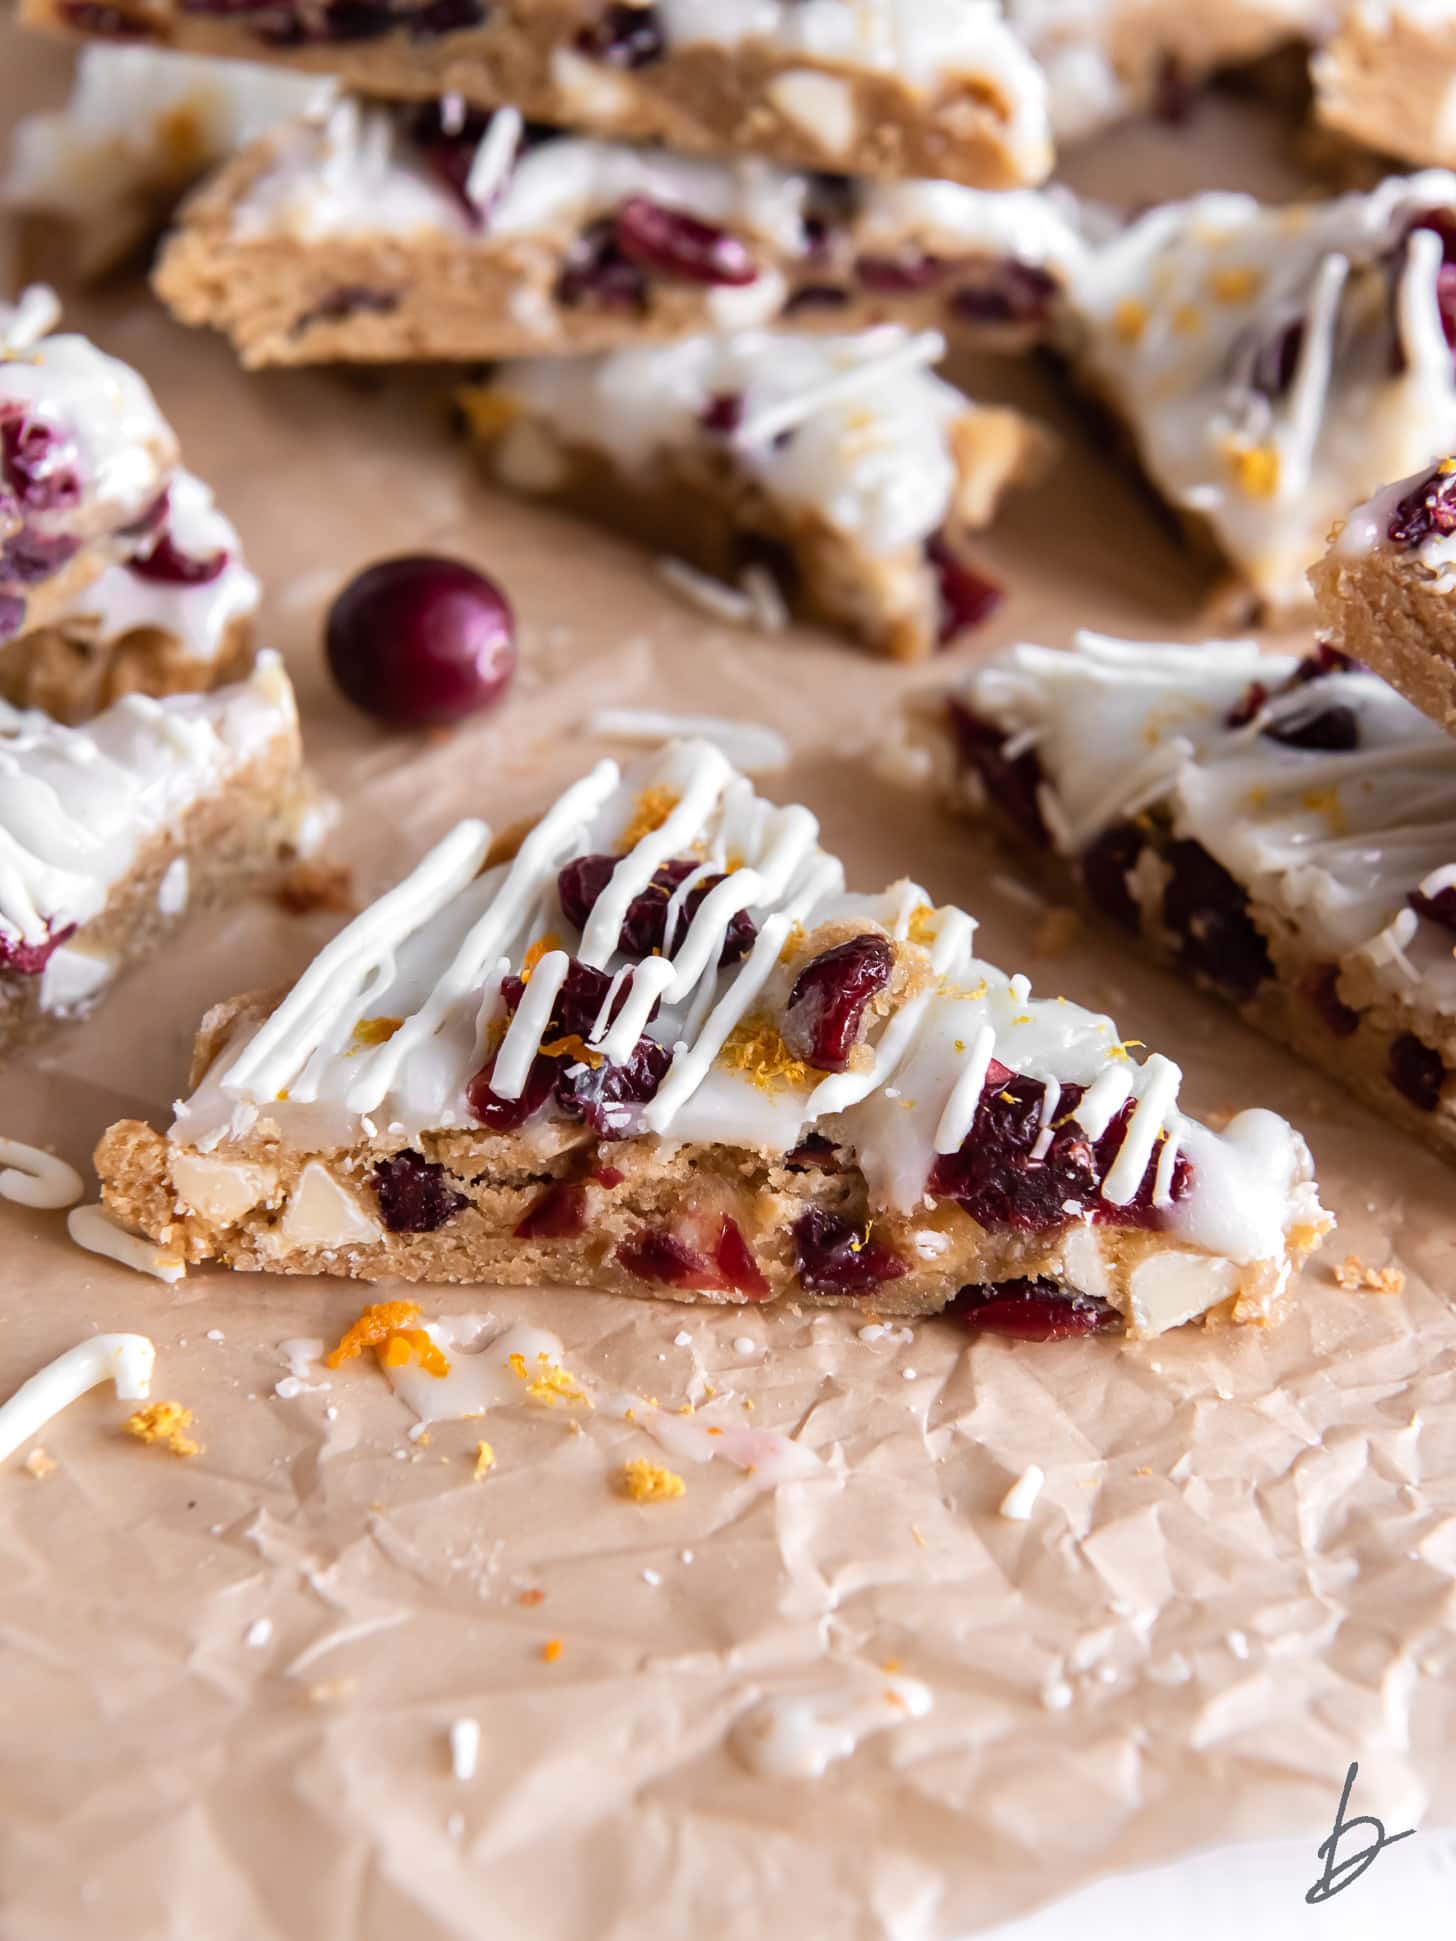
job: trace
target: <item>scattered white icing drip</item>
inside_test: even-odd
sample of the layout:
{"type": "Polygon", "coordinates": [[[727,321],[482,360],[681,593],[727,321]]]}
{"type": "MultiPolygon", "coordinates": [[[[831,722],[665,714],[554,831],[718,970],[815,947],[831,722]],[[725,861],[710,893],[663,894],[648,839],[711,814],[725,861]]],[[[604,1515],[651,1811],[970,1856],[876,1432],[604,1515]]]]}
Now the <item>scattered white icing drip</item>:
{"type": "Polygon", "coordinates": [[[742,627],[755,621],[754,603],[746,592],[717,579],[675,556],[665,555],[655,560],[655,570],[663,581],[692,605],[714,618],[742,627]]]}
{"type": "Polygon", "coordinates": [[[481,1728],[478,1720],[470,1717],[460,1717],[450,1723],[448,1735],[452,1773],[455,1780],[461,1784],[470,1782],[476,1775],[481,1739],[481,1728]]]}
{"type": "Polygon", "coordinates": [[[288,1374],[275,1384],[274,1393],[281,1399],[293,1399],[303,1394],[327,1391],[333,1385],[326,1379],[317,1379],[323,1372],[322,1366],[325,1344],[320,1338],[293,1338],[280,1342],[279,1348],[288,1370],[288,1374]]]}
{"type": "Polygon", "coordinates": [[[1008,1490],[999,1505],[999,1514],[1008,1520],[1027,1521],[1045,1483],[1045,1473],[1040,1466],[1031,1463],[1008,1490]]]}
{"type": "Polygon", "coordinates": [[[209,694],[176,696],[161,700],[129,694],[84,727],[65,727],[37,711],[20,711],[0,701],[0,937],[35,945],[69,925],[84,925],[102,909],[112,888],[128,872],[145,840],[171,825],[192,803],[222,788],[229,776],[297,724],[292,691],[277,655],[264,654],[248,681],[209,694]]]}
{"type": "Polygon", "coordinates": [[[1456,383],[1436,293],[1443,255],[1438,235],[1409,226],[1421,212],[1456,208],[1456,174],[1428,171],[1324,203],[1270,209],[1247,196],[1215,192],[1156,209],[1097,251],[1077,287],[1089,372],[1129,416],[1150,474],[1170,499],[1207,517],[1220,543],[1270,602],[1294,606],[1308,601],[1305,571],[1323,552],[1330,525],[1376,480],[1398,477],[1456,441],[1456,383]]]}
{"type": "MultiPolygon", "coordinates": [[[[609,1062],[626,1058],[644,1031],[672,1051],[667,1076],[646,1106],[622,1106],[619,1129],[785,1153],[815,1124],[856,1151],[873,1204],[911,1213],[920,1207],[940,1138],[969,1125],[974,1085],[964,1071],[993,1056],[1018,1076],[1087,1089],[1070,1115],[1096,1140],[1130,1101],[1133,1106],[1103,1187],[1114,1205],[1134,1197],[1161,1138],[1174,1138],[1191,1163],[1191,1189],[1162,1213],[1163,1232],[1241,1265],[1284,1261],[1286,1232],[1319,1216],[1304,1142],[1271,1113],[1243,1113],[1217,1135],[1176,1111],[1177,1069],[1165,1058],[1133,1059],[1111,1020],[1060,999],[1033,998],[1028,982],[975,957],[973,920],[954,908],[933,909],[920,886],[904,883],[873,897],[846,892],[841,865],[818,846],[816,821],[803,807],[773,808],[711,745],[675,742],[623,775],[603,762],[538,822],[512,862],[476,874],[490,841],[483,824],[463,823],[408,878],[339,934],[263,1024],[245,1023],[173,1123],[173,1140],[207,1150],[261,1118],[287,1140],[352,1143],[364,1112],[414,1138],[423,1129],[473,1122],[465,1089],[486,1060],[486,1035],[499,1009],[498,983],[545,934],[560,942],[536,963],[522,1003],[498,1048],[491,1084],[504,1097],[519,1087],[539,1044],[568,954],[615,977],[628,966],[615,947],[627,908],[667,860],[688,856],[727,873],[686,924],[675,921],[671,952],[633,965],[620,1017],[597,1041],[609,1062]],[[782,948],[796,925],[906,926],[914,914],[929,955],[930,977],[867,1041],[869,1056],[845,1074],[788,1073],[766,1089],[720,1058],[730,1034],[750,1016],[781,1017],[791,983],[782,948]],[[643,801],[662,805],[663,816],[619,861],[577,941],[556,895],[556,874],[572,856],[617,852],[643,801]],[[758,935],[745,958],[719,968],[728,926],[742,909],[752,913],[758,935]],[[357,1024],[378,1015],[404,1020],[385,1044],[360,1051],[357,1024]]],[[[552,1103],[538,1122],[548,1138],[552,1103]]]]}
{"type": "Polygon", "coordinates": [[[253,1621],[244,1635],[244,1644],[248,1649],[264,1649],[272,1640],[274,1629],[273,1621],[265,1615],[253,1621]]]}
{"type": "MultiPolygon", "coordinates": [[[[1430,896],[1456,880],[1456,743],[1374,674],[1335,670],[1278,695],[1299,664],[1294,656],[1263,654],[1253,642],[1211,642],[1196,646],[1117,641],[1084,632],[1071,652],[1022,644],[973,672],[962,691],[975,712],[1012,734],[1034,729],[1044,781],[1040,797],[1062,854],[1076,856],[1108,825],[1155,806],[1169,817],[1174,837],[1196,840],[1254,896],[1293,925],[1311,959],[1332,963],[1361,953],[1403,1001],[1415,991],[1438,1011],[1456,1010],[1456,966],[1448,930],[1420,919],[1406,901],[1417,888],[1430,896]],[[1301,749],[1262,732],[1320,707],[1350,708],[1357,721],[1358,745],[1347,751],[1301,749]],[[1272,696],[1247,725],[1231,729],[1225,724],[1256,682],[1272,696]]],[[[1109,1089],[1104,1099],[1084,1098],[1078,1120],[1094,1138],[1127,1096],[1109,1089]]],[[[1173,1162],[1166,1145],[1158,1156],[1162,1187],[1169,1187],[1173,1162]]],[[[1118,1067],[1099,1083],[1120,1087],[1128,1068],[1118,1067]]]]}
{"type": "Polygon", "coordinates": [[[183,1257],[128,1231],[100,1204],[74,1206],[67,1215],[67,1232],[73,1243],[85,1250],[169,1283],[175,1283],[186,1276],[186,1264],[183,1257]]]}
{"type": "Polygon", "coordinates": [[[851,1756],[866,1738],[928,1715],[935,1703],[930,1688],[921,1681],[860,1664],[846,1666],[834,1684],[804,1692],[779,1694],[762,1700],[736,1725],[730,1739],[737,1756],[754,1772],[764,1778],[805,1780],[822,1777],[830,1765],[851,1756]]]}
{"type": "Polygon", "coordinates": [[[0,1197],[22,1205],[50,1210],[60,1210],[71,1206],[84,1197],[85,1187],[81,1175],[65,1161],[46,1151],[21,1141],[0,1137],[0,1197]]]}
{"type": "MultiPolygon", "coordinates": [[[[891,324],[846,336],[799,336],[758,330],[620,350],[595,357],[526,359],[502,368],[491,390],[518,408],[525,421],[550,428],[564,443],[599,448],[624,475],[650,477],[666,452],[702,446],[704,413],[723,395],[741,398],[741,420],[724,444],[737,468],[759,488],[787,506],[806,506],[879,557],[927,539],[945,523],[959,479],[951,428],[974,414],[974,404],[926,368],[944,353],[944,339],[932,331],[915,335],[891,324]]],[[[750,597],[709,581],[727,617],[753,618],[750,597]]]]}
{"type": "Polygon", "coordinates": [[[113,1382],[119,1400],[144,1400],[148,1396],[155,1362],[155,1347],[147,1337],[130,1333],[99,1334],[69,1349],[24,1383],[0,1408],[0,1461],[8,1457],[82,1394],[108,1380],[113,1382]]]}

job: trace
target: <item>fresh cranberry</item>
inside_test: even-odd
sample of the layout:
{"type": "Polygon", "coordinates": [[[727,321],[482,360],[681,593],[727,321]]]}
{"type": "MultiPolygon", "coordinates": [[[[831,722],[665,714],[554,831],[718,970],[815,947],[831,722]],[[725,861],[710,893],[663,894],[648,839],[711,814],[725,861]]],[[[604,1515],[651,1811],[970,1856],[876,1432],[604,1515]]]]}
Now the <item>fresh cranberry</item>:
{"type": "Polygon", "coordinates": [[[1060,289],[1055,279],[1041,268],[1009,259],[991,265],[962,282],[950,298],[951,313],[959,320],[973,326],[1006,326],[1029,327],[1047,322],[1060,289]]]}
{"type": "Polygon", "coordinates": [[[1358,747],[1360,739],[1359,717],[1354,709],[1344,704],[1323,707],[1267,724],[1262,731],[1264,736],[1281,744],[1303,750],[1329,752],[1348,752],[1358,747]]]}
{"type": "Polygon", "coordinates": [[[715,1228],[711,1219],[700,1218],[693,1221],[702,1245],[664,1228],[645,1228],[617,1248],[616,1261],[639,1279],[687,1290],[739,1292],[751,1299],[763,1299],[771,1291],[735,1221],[720,1215],[715,1228]]]}
{"type": "Polygon", "coordinates": [[[1456,930],[1456,886],[1448,886],[1436,892],[1434,896],[1428,896],[1417,890],[1410,893],[1407,899],[1410,908],[1420,916],[1451,930],[1456,930]]]}
{"type": "Polygon", "coordinates": [[[624,1137],[632,1130],[631,1107],[649,1102],[656,1094],[673,1061],[670,1049],[644,1034],[625,1061],[592,1066],[585,1061],[568,1059],[556,1083],[556,1098],[567,1115],[584,1121],[602,1140],[624,1137]]]}
{"type": "Polygon", "coordinates": [[[1349,1037],[1359,1028],[1359,1013],[1341,999],[1338,992],[1339,965],[1325,964],[1314,967],[1301,982],[1301,992],[1333,1036],[1349,1037]]]}
{"type": "Polygon", "coordinates": [[[505,596],[493,582],[461,562],[427,555],[410,555],[378,562],[361,573],[337,595],[326,621],[326,646],[331,672],[346,696],[363,710],[392,725],[411,726],[450,724],[499,701],[515,667],[514,617],[505,596]]]}
{"type": "Polygon", "coordinates": [[[1028,748],[1011,760],[1003,753],[1008,739],[1005,729],[978,715],[956,696],[947,697],[947,710],[962,766],[978,774],[992,807],[1039,847],[1050,847],[1050,837],[1041,813],[1038,797],[1043,775],[1035,748],[1028,748]]]}
{"type": "Polygon", "coordinates": [[[1394,1087],[1419,1110],[1431,1112],[1437,1110],[1448,1071],[1440,1054],[1413,1033],[1402,1033],[1391,1042],[1386,1073],[1394,1087]]]}
{"type": "Polygon", "coordinates": [[[445,1167],[427,1160],[418,1152],[407,1150],[377,1162],[371,1175],[383,1222],[390,1232],[430,1233],[445,1225],[468,1201],[448,1184],[445,1167]]]}
{"type": "Polygon", "coordinates": [[[944,279],[947,267],[942,260],[927,253],[918,252],[899,257],[860,256],[854,268],[858,279],[864,289],[877,294],[909,294],[932,287],[944,279]]]}
{"type": "Polygon", "coordinates": [[[401,299],[398,293],[371,288],[363,285],[342,285],[327,292],[310,307],[295,318],[291,327],[291,334],[298,335],[319,323],[341,323],[359,315],[388,315],[398,309],[401,299]]]}
{"type": "Polygon", "coordinates": [[[1082,878],[1090,899],[1102,913],[1129,931],[1136,931],[1140,926],[1141,908],[1128,883],[1128,876],[1147,847],[1147,837],[1138,825],[1128,820],[1120,820],[1109,825],[1084,851],[1080,860],[1082,878]]]}
{"type": "Polygon", "coordinates": [[[33,512],[73,509],[82,496],[82,483],[75,467],[76,454],[72,442],[39,419],[8,419],[0,429],[0,470],[20,505],[33,512]]]}
{"type": "Polygon", "coordinates": [[[618,247],[628,259],[646,271],[702,285],[738,287],[753,283],[760,273],[748,247],[733,233],[639,195],[625,200],[616,212],[614,231],[618,247]]]}
{"type": "Polygon", "coordinates": [[[514,1237],[520,1239],[561,1239],[578,1237],[586,1230],[586,1191],[584,1185],[576,1182],[555,1182],[546,1188],[514,1228],[514,1237]]]}
{"type": "MultiPolygon", "coordinates": [[[[666,919],[670,899],[697,864],[692,859],[675,859],[657,867],[648,888],[630,901],[616,947],[631,958],[642,959],[666,947],[666,919]]],[[[621,859],[615,856],[597,854],[574,858],[558,874],[558,892],[564,916],[578,929],[585,929],[590,913],[621,859]]],[[[739,911],[730,919],[718,964],[725,967],[745,956],[756,938],[756,926],[747,912],[739,911]]],[[[720,873],[703,878],[684,901],[672,943],[680,943],[705,897],[726,878],[720,873]]]]}
{"type": "Polygon", "coordinates": [[[55,951],[74,934],[77,926],[72,923],[52,933],[48,924],[47,935],[40,943],[29,944],[10,938],[0,931],[0,970],[28,976],[41,974],[55,951]]]}
{"type": "Polygon", "coordinates": [[[466,1090],[467,1101],[477,1120],[489,1130],[501,1133],[517,1131],[543,1107],[552,1094],[558,1072],[557,1060],[538,1054],[533,1061],[520,1097],[509,1100],[498,1095],[490,1086],[498,1056],[498,1050],[470,1081],[466,1090]]]}
{"type": "Polygon", "coordinates": [[[1120,1325],[1121,1316],[1105,1300],[1065,1290],[1043,1277],[963,1287],[945,1312],[972,1331],[991,1332],[1026,1341],[1051,1341],[1111,1331],[1120,1325]]]}
{"type": "Polygon", "coordinates": [[[1167,926],[1179,939],[1179,953],[1185,964],[1240,999],[1248,999],[1273,972],[1267,945],[1249,914],[1247,895],[1230,873],[1198,842],[1186,839],[1172,842],[1163,853],[1172,873],[1163,895],[1162,912],[1167,926]]]}
{"type": "Polygon", "coordinates": [[[890,1281],[903,1277],[909,1270],[907,1263],[888,1245],[874,1238],[852,1220],[823,1208],[811,1207],[800,1216],[793,1226],[796,1268],[801,1283],[807,1291],[840,1295],[867,1294],[890,1281]]]}
{"type": "Polygon", "coordinates": [[[783,1041],[794,1055],[824,1072],[846,1071],[869,1003],[889,984],[894,965],[894,947],[882,934],[865,933],[815,956],[798,974],[789,997],[782,1028],[783,1041]]]}
{"type": "Polygon", "coordinates": [[[1387,528],[1387,540],[1393,545],[1415,548],[1433,534],[1447,536],[1456,530],[1456,471],[1446,474],[1437,470],[1400,500],[1387,528]]]}
{"type": "Polygon", "coordinates": [[[595,24],[580,31],[575,43],[579,52],[615,67],[632,70],[649,65],[662,58],[666,44],[662,27],[655,5],[609,4],[595,24]]]}
{"type": "Polygon", "coordinates": [[[926,542],[926,555],[937,576],[940,603],[939,646],[946,646],[960,633],[981,626],[996,609],[1004,596],[1001,588],[956,557],[942,535],[936,535],[926,542]]]}
{"type": "Polygon", "coordinates": [[[126,13],[102,0],[61,0],[58,11],[64,23],[78,33],[99,38],[121,40],[140,40],[158,38],[158,30],[149,22],[126,13]]]}
{"type": "Polygon", "coordinates": [[[616,235],[616,225],[609,217],[590,224],[571,246],[556,286],[556,300],[567,308],[590,304],[601,309],[644,312],[648,301],[647,281],[642,269],[623,252],[616,235]]]}
{"type": "Polygon", "coordinates": [[[744,395],[740,392],[721,392],[713,395],[700,414],[699,422],[707,432],[730,437],[738,431],[744,415],[744,395]]]}

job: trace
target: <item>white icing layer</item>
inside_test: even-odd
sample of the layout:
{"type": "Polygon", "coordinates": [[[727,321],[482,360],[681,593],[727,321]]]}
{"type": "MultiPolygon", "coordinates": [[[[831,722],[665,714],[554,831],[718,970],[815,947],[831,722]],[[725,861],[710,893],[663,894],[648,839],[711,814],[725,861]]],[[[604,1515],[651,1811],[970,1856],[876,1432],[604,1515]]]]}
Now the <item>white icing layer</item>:
{"type": "Polygon", "coordinates": [[[1261,595],[1277,606],[1306,601],[1305,571],[1322,553],[1331,524],[1362,494],[1456,444],[1456,376],[1436,297],[1443,247],[1435,232],[1409,227],[1422,211],[1456,209],[1456,175],[1429,171],[1325,203],[1268,209],[1246,195],[1215,193],[1156,209],[1096,252],[1079,288],[1087,372],[1128,417],[1153,480],[1174,503],[1199,514],[1261,595]]]}
{"type": "Polygon", "coordinates": [[[103,908],[111,890],[129,870],[145,840],[167,829],[192,803],[222,788],[230,776],[297,722],[292,691],[278,658],[265,654],[248,681],[212,694],[153,699],[135,694],[122,699],[85,727],[66,727],[35,711],[20,711],[0,702],[0,940],[36,946],[67,926],[83,925],[103,908]]]}
{"type": "MultiPolygon", "coordinates": [[[[1191,1191],[1160,1211],[1160,1226],[1189,1244],[1243,1263],[1283,1260],[1287,1229],[1316,1212],[1304,1142],[1271,1113],[1243,1113],[1218,1135],[1177,1113],[1177,1067],[1157,1055],[1138,1065],[1110,1021],[1059,998],[1034,999],[1024,976],[1009,977],[973,953],[974,921],[956,908],[933,909],[919,886],[904,882],[874,897],[845,892],[841,863],[819,846],[816,820],[802,807],[773,808],[709,745],[684,741],[638,764],[625,777],[604,761],[537,822],[512,862],[480,871],[490,831],[464,822],[405,881],[356,919],[327,947],[272,1016],[228,1046],[173,1123],[173,1140],[209,1152],[267,1122],[299,1145],[353,1144],[384,1125],[398,1138],[475,1122],[466,1087],[493,1057],[489,1083],[498,1100],[520,1098],[571,956],[612,979],[582,1055],[615,1064],[632,1055],[643,1033],[670,1050],[671,1064],[650,1102],[612,1107],[613,1131],[788,1152],[814,1126],[857,1153],[873,1205],[909,1212],[919,1207],[948,1117],[975,1137],[961,1072],[993,1055],[1016,1074],[1088,1089],[1070,1115],[1099,1137],[1124,1101],[1134,1101],[1101,1192],[1110,1206],[1130,1199],[1164,1134],[1194,1163],[1191,1191]],[[823,924],[917,941],[924,979],[875,1026],[848,1071],[827,1074],[782,1058],[769,1083],[756,1083],[733,1057],[733,1044],[776,1036],[797,973],[782,958],[798,932],[823,924]],[[634,962],[617,948],[626,909],[667,860],[694,859],[700,870],[683,891],[727,871],[687,921],[683,902],[668,908],[664,952],[634,962]],[[560,906],[556,876],[566,861],[588,854],[621,857],[579,933],[560,906]],[[738,911],[750,913],[757,933],[745,956],[719,967],[729,924],[738,911]],[[499,983],[530,955],[530,978],[508,1025],[499,983]],[[387,1018],[388,1036],[365,1026],[387,1018]]],[[[524,1136],[551,1139],[554,1099],[528,1120],[524,1136]]],[[[1064,1208],[1069,1224],[1094,1221],[1097,1192],[1064,1208]]]]}
{"type": "Polygon", "coordinates": [[[1322,962],[1364,956],[1395,995],[1446,1012],[1456,1009],[1456,968],[1450,931],[1407,908],[1411,891],[1432,895],[1456,879],[1456,742],[1372,673],[1335,670],[1278,695],[1299,664],[1296,657],[1264,654],[1250,641],[1188,646],[1116,641],[1084,632],[1071,652],[1021,644],[970,676],[962,692],[971,709],[1035,750],[1044,777],[1042,813],[1060,854],[1076,856],[1109,824],[1151,809],[1168,818],[1174,835],[1198,841],[1253,897],[1293,926],[1303,952],[1322,962]],[[1348,752],[1291,747],[1263,732],[1335,706],[1352,711],[1359,740],[1348,752]],[[1257,681],[1271,696],[1245,726],[1225,725],[1257,681]]]}
{"type": "Polygon", "coordinates": [[[787,505],[807,506],[873,554],[885,555],[931,536],[945,521],[959,477],[950,428],[973,409],[966,397],[925,368],[945,347],[933,332],[913,337],[896,325],[844,337],[804,337],[760,331],[624,350],[592,358],[524,360],[507,365],[493,387],[530,420],[550,426],[562,440],[602,451],[620,472],[648,476],[664,454],[687,447],[722,449],[755,485],[787,505]],[[724,395],[742,401],[738,430],[718,435],[704,429],[705,413],[724,395]]]}

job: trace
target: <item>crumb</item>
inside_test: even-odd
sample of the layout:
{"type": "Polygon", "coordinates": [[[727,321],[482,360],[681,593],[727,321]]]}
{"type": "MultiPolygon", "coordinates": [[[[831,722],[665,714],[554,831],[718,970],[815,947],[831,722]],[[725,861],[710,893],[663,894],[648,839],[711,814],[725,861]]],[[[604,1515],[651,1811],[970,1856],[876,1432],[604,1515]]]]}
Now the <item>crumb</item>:
{"type": "Polygon", "coordinates": [[[539,1588],[530,1588],[521,1592],[516,1601],[523,1607],[534,1607],[545,1601],[546,1594],[544,1590],[539,1588]]]}
{"type": "Polygon", "coordinates": [[[321,911],[353,914],[358,909],[352,882],[352,872],[346,867],[304,859],[294,864],[276,885],[273,893],[276,904],[291,915],[306,915],[321,911]]]}
{"type": "Polygon", "coordinates": [[[347,1697],[355,1688],[357,1680],[351,1677],[341,1677],[333,1679],[315,1682],[307,1688],[307,1695],[312,1702],[320,1704],[347,1697]]]}
{"type": "Polygon", "coordinates": [[[495,1465],[496,1459],[492,1446],[484,1439],[476,1443],[473,1453],[474,1462],[473,1471],[473,1479],[478,1481],[484,1478],[495,1465]]]}
{"type": "Polygon", "coordinates": [[[899,1673],[902,1668],[901,1661],[897,1658],[890,1658],[882,1662],[880,1669],[886,1676],[893,1676],[899,1673]]]}
{"type": "Polygon", "coordinates": [[[625,1463],[618,1477],[618,1489],[636,1503],[652,1503],[673,1500],[685,1495],[686,1487],[682,1477],[662,1466],[639,1457],[625,1463]]]}
{"type": "Polygon", "coordinates": [[[1060,905],[1049,909],[1039,922],[1032,938],[1033,954],[1041,958],[1058,959],[1066,956],[1080,935],[1082,928],[1081,918],[1075,910],[1060,905]]]}
{"type": "Polygon", "coordinates": [[[543,1352],[537,1355],[537,1372],[533,1375],[529,1372],[523,1354],[515,1353],[508,1357],[508,1364],[514,1374],[524,1383],[527,1397],[553,1408],[559,1400],[584,1402],[590,1406],[589,1399],[573,1375],[543,1352]]]}
{"type": "Polygon", "coordinates": [[[175,1402],[164,1401],[148,1404],[134,1412],[124,1424],[125,1431],[144,1443],[162,1446],[178,1457],[189,1457],[201,1453],[201,1445],[186,1433],[193,1421],[192,1411],[175,1402]]]}
{"type": "Polygon", "coordinates": [[[55,1460],[41,1447],[37,1446],[26,1457],[21,1466],[33,1479],[41,1480],[53,1473],[58,1466],[55,1460]]]}
{"type": "Polygon", "coordinates": [[[1384,1294],[1400,1294],[1405,1287],[1405,1276],[1402,1270],[1389,1266],[1379,1269],[1369,1268],[1360,1257],[1352,1253],[1346,1256],[1343,1262],[1333,1269],[1334,1279],[1344,1289],[1369,1291],[1384,1294]]]}
{"type": "Polygon", "coordinates": [[[563,1641],[557,1637],[547,1640],[541,1647],[540,1655],[544,1662],[553,1663],[560,1658],[563,1648],[563,1641]]]}
{"type": "Polygon", "coordinates": [[[925,1548],[927,1541],[918,1525],[913,1524],[909,1527],[911,1535],[918,1548],[925,1548]]]}

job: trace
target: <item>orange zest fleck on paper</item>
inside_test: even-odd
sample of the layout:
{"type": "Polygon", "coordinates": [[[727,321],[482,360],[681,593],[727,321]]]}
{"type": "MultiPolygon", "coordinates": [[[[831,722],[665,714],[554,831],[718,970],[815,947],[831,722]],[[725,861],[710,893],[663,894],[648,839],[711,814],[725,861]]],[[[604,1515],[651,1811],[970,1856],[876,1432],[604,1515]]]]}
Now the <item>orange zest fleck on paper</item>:
{"type": "Polygon", "coordinates": [[[644,1504],[669,1501],[685,1496],[686,1486],[682,1476],[644,1458],[636,1458],[625,1463],[619,1475],[618,1486],[621,1492],[635,1502],[644,1504]]]}
{"type": "Polygon", "coordinates": [[[421,1316],[418,1304],[402,1299],[369,1305],[363,1310],[325,1359],[326,1366],[334,1370],[371,1348],[377,1350],[382,1367],[402,1367],[415,1358],[426,1372],[438,1378],[449,1374],[450,1362],[424,1329],[411,1326],[421,1316]]]}
{"type": "Polygon", "coordinates": [[[559,1401],[582,1402],[590,1406],[589,1399],[573,1375],[543,1352],[538,1354],[534,1373],[529,1367],[523,1354],[516,1352],[507,1357],[507,1364],[524,1386],[527,1397],[553,1408],[559,1401]]]}
{"type": "Polygon", "coordinates": [[[521,1607],[531,1608],[539,1605],[545,1601],[546,1594],[544,1590],[537,1587],[533,1587],[522,1591],[516,1600],[521,1607]]]}
{"type": "Polygon", "coordinates": [[[186,1433],[193,1421],[192,1411],[174,1401],[162,1401],[147,1404],[133,1413],[124,1424],[126,1432],[144,1443],[162,1447],[178,1457],[189,1457],[201,1453],[202,1445],[186,1433]]]}
{"type": "Polygon", "coordinates": [[[489,1442],[481,1440],[476,1443],[473,1453],[473,1480],[480,1481],[495,1467],[496,1459],[494,1451],[489,1442]]]}
{"type": "Polygon", "coordinates": [[[637,797],[632,818],[622,833],[619,842],[622,851],[630,850],[645,837],[662,826],[677,806],[680,799],[678,795],[664,785],[656,785],[643,790],[637,797]]]}
{"type": "Polygon", "coordinates": [[[563,1648],[563,1642],[558,1636],[545,1641],[541,1647],[541,1658],[548,1663],[554,1663],[560,1658],[563,1648]]]}

